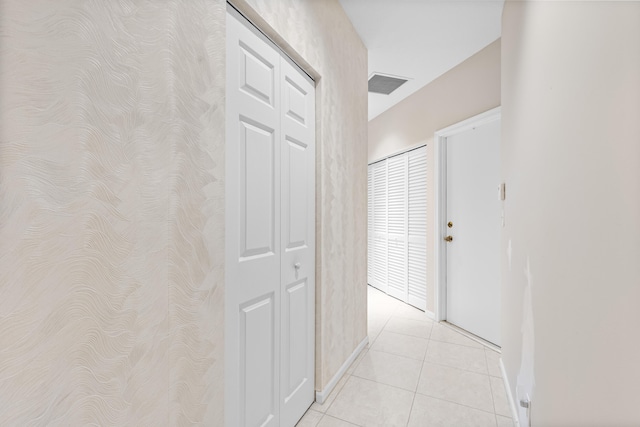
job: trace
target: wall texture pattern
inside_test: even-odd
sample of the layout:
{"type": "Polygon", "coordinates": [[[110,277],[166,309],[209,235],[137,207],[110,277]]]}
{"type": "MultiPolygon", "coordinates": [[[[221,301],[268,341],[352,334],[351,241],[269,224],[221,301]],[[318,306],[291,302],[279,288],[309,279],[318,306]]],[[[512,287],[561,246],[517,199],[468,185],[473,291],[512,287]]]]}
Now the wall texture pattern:
{"type": "Polygon", "coordinates": [[[217,425],[222,418],[223,223],[222,217],[224,124],[224,3],[220,1],[127,1],[109,2],[70,0],[54,1],[0,1],[0,401],[0,426],[81,425],[217,425]]]}
{"type": "MultiPolygon", "coordinates": [[[[221,0],[162,1],[0,0],[0,426],[88,425],[222,425],[224,400],[224,192],[225,2],[221,0]]],[[[319,78],[317,92],[318,165],[317,262],[318,309],[317,388],[322,389],[366,334],[366,144],[367,138],[366,51],[337,1],[253,1],[243,4],[263,17],[276,38],[313,68],[319,78]]]]}

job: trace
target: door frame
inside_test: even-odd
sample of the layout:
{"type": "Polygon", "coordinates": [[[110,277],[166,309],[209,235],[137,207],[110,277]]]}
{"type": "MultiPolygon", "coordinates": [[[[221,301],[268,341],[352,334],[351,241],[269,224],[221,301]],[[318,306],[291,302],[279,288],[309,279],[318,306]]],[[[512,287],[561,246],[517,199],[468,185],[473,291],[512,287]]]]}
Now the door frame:
{"type": "Polygon", "coordinates": [[[447,283],[446,279],[447,265],[447,253],[444,238],[447,232],[445,223],[446,219],[447,195],[447,149],[446,144],[447,138],[479,126],[501,119],[501,106],[492,109],[437,131],[434,135],[434,172],[435,206],[434,229],[434,272],[435,294],[435,321],[442,321],[447,319],[447,283]]]}

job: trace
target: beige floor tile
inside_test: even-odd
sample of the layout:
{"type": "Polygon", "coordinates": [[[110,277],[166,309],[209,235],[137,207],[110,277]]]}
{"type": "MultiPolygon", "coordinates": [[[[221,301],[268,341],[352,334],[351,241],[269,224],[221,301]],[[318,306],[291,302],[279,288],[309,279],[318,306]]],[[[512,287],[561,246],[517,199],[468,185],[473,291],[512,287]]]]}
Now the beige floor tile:
{"type": "Polygon", "coordinates": [[[498,352],[485,348],[485,353],[487,361],[487,364],[489,375],[497,377],[502,377],[499,360],[501,356],[498,352]]]}
{"type": "Polygon", "coordinates": [[[348,422],[328,415],[324,415],[324,416],[318,425],[318,427],[351,427],[356,426],[358,425],[354,424],[348,422]]]}
{"type": "Polygon", "coordinates": [[[448,326],[440,324],[434,324],[432,330],[430,339],[437,341],[461,345],[471,347],[484,349],[483,345],[476,341],[467,337],[448,326]]]}
{"type": "Polygon", "coordinates": [[[494,409],[489,376],[459,369],[425,362],[423,366],[419,384],[417,389],[418,393],[445,400],[493,413],[494,409]]]}
{"type": "Polygon", "coordinates": [[[497,427],[514,427],[514,423],[512,418],[496,415],[497,423],[497,427]]]}
{"type": "Polygon", "coordinates": [[[471,371],[483,374],[488,374],[486,358],[483,349],[482,349],[430,340],[425,360],[429,362],[471,371]]]}
{"type": "Polygon", "coordinates": [[[317,401],[313,403],[310,409],[316,411],[320,412],[325,413],[330,406],[333,402],[338,394],[342,389],[351,375],[345,374],[338,382],[333,390],[323,404],[319,404],[317,401]]]}
{"type": "Polygon", "coordinates": [[[389,332],[383,330],[378,336],[371,348],[373,350],[386,352],[419,360],[423,360],[427,349],[428,340],[421,338],[389,332]]]}
{"type": "Polygon", "coordinates": [[[425,312],[407,304],[403,303],[397,307],[393,314],[398,317],[400,317],[415,320],[431,321],[431,319],[427,316],[425,312]]]}
{"type": "Polygon", "coordinates": [[[509,417],[511,414],[511,412],[506,393],[503,380],[501,378],[491,377],[491,384],[493,395],[494,405],[496,414],[509,417]]]}
{"type": "Polygon", "coordinates": [[[409,416],[414,394],[408,391],[356,377],[351,376],[328,410],[328,415],[362,426],[373,427],[391,427],[400,426],[405,427],[409,416]]]}
{"type": "Polygon", "coordinates": [[[496,422],[494,414],[485,412],[475,409],[453,403],[417,394],[414,401],[408,426],[409,427],[496,427],[496,422]]]}
{"type": "Polygon", "coordinates": [[[395,315],[390,318],[385,327],[384,330],[391,332],[423,338],[428,339],[430,336],[433,323],[432,321],[422,320],[414,320],[396,316],[395,315]]]}
{"type": "Polygon", "coordinates": [[[301,419],[296,425],[296,427],[316,427],[323,416],[323,413],[310,409],[304,414],[304,415],[301,419]]]}
{"type": "Polygon", "coordinates": [[[420,374],[422,363],[420,360],[412,359],[388,353],[371,350],[364,357],[353,373],[354,376],[405,389],[410,391],[415,392],[420,374]]]}

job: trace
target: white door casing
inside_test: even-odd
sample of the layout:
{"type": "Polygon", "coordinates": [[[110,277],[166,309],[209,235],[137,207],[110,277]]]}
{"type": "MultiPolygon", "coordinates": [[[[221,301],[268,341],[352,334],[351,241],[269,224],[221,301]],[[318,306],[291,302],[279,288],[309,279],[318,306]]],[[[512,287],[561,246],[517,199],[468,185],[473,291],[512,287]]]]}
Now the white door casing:
{"type": "Polygon", "coordinates": [[[227,139],[225,159],[226,176],[225,349],[225,422],[227,426],[293,426],[313,401],[314,383],[315,280],[315,107],[313,82],[288,62],[276,47],[232,9],[227,10],[227,139]]]}
{"type": "Polygon", "coordinates": [[[436,138],[444,147],[442,182],[439,189],[443,193],[440,202],[444,205],[438,220],[439,235],[435,244],[445,248],[444,261],[441,265],[446,275],[439,274],[440,307],[444,308],[438,317],[458,326],[496,345],[500,345],[501,292],[500,257],[501,203],[498,196],[498,188],[500,181],[500,129],[499,110],[492,111],[437,133],[436,138]],[[451,236],[454,240],[446,243],[442,242],[445,236],[451,236]]]}

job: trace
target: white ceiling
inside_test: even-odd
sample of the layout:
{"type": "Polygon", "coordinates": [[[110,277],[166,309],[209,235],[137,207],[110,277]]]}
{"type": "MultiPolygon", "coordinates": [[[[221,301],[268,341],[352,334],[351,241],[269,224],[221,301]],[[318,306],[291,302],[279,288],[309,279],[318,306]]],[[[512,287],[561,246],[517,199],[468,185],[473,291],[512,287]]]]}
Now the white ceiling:
{"type": "Polygon", "coordinates": [[[390,95],[369,93],[369,120],[375,117],[466,59],[500,37],[501,31],[501,17],[504,0],[339,0],[342,6],[368,49],[368,62],[369,76],[375,72],[411,79],[390,95]]]}

